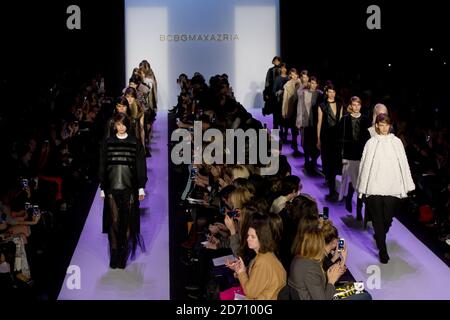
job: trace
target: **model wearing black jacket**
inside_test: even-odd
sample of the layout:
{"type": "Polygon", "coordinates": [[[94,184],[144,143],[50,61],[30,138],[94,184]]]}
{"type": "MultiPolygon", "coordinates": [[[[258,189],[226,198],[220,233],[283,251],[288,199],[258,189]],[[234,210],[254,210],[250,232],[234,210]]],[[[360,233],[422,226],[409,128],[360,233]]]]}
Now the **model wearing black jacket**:
{"type": "MultiPolygon", "coordinates": [[[[105,206],[103,220],[103,231],[108,233],[111,257],[110,264],[111,268],[125,268],[130,250],[133,256],[138,244],[144,249],[140,236],[139,195],[143,196],[145,185],[147,181],[147,172],[145,156],[145,150],[141,142],[137,140],[135,136],[125,134],[125,137],[120,137],[116,135],[111,136],[105,140],[101,149],[99,170],[100,186],[105,199],[105,206]]],[[[130,125],[129,119],[125,114],[119,113],[114,117],[115,123],[121,120],[128,129],[130,125]]]]}

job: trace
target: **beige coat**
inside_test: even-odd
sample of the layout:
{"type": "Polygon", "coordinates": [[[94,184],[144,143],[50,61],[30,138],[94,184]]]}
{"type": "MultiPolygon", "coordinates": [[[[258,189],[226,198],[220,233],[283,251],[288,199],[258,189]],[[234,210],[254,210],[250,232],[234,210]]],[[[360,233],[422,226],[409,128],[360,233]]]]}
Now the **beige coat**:
{"type": "Polygon", "coordinates": [[[300,85],[300,80],[298,79],[296,80],[290,79],[284,86],[283,100],[282,109],[282,116],[284,119],[288,119],[292,116],[294,111],[297,107],[297,89],[298,89],[300,85]]]}
{"type": "Polygon", "coordinates": [[[247,299],[252,300],[276,300],[279,292],[285,286],[287,278],[286,272],[282,264],[272,252],[266,253],[259,253],[251,263],[249,269],[248,274],[245,272],[239,273],[239,280],[247,299]]]}

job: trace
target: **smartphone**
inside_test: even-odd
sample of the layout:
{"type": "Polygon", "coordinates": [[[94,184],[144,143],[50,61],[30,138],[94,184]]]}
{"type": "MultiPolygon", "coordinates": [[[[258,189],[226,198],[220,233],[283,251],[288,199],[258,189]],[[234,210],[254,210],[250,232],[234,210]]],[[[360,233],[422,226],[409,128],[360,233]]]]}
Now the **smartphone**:
{"type": "Polygon", "coordinates": [[[322,216],[323,220],[328,220],[329,218],[329,207],[323,207],[323,211],[322,216]]]}
{"type": "Polygon", "coordinates": [[[342,252],[344,250],[345,242],[344,238],[340,238],[338,241],[338,252],[342,252]]]}
{"type": "Polygon", "coordinates": [[[23,189],[28,188],[29,185],[28,180],[29,179],[22,179],[21,184],[23,189]]]}
{"type": "Polygon", "coordinates": [[[230,211],[227,213],[230,218],[234,219],[238,217],[239,217],[239,212],[236,210],[232,210],[234,211],[230,211]]]}
{"type": "Polygon", "coordinates": [[[198,172],[198,168],[192,168],[191,171],[191,179],[194,179],[196,176],[198,172]]]}

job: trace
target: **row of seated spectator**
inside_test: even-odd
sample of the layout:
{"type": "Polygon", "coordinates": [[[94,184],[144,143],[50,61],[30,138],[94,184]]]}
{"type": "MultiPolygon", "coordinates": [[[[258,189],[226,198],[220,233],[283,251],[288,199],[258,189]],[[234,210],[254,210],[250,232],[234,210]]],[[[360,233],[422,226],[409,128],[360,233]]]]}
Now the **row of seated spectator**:
{"type": "MultiPolygon", "coordinates": [[[[149,62],[144,60],[135,69],[127,87],[116,102],[106,94],[104,77],[99,73],[84,83],[71,73],[64,73],[49,90],[32,100],[26,112],[19,108],[0,114],[1,132],[7,139],[2,141],[1,149],[6,151],[0,171],[1,182],[0,217],[1,254],[0,267],[4,288],[15,288],[17,279],[31,285],[33,273],[28,262],[30,256],[28,242],[43,238],[55,228],[63,230],[72,230],[65,217],[70,212],[85,185],[95,183],[97,179],[99,147],[101,142],[113,129],[108,121],[114,112],[124,112],[130,116],[135,126],[133,132],[146,148],[147,156],[151,156],[147,145],[150,141],[152,132],[151,128],[156,116],[157,106],[157,82],[149,62]],[[38,225],[36,234],[43,233],[43,237],[31,237],[31,225],[38,225]]],[[[40,252],[42,246],[38,243],[32,246],[40,252]]]]}
{"type": "MultiPolygon", "coordinates": [[[[240,294],[247,299],[276,299],[292,291],[288,296],[303,299],[332,299],[336,293],[334,286],[338,280],[345,281],[353,280],[346,269],[347,248],[337,251],[338,232],[331,222],[320,218],[316,201],[302,190],[300,178],[291,174],[291,167],[285,155],[279,155],[279,171],[271,176],[261,176],[261,170],[265,165],[261,163],[252,165],[232,164],[202,164],[186,165],[184,169],[189,172],[185,189],[181,197],[182,204],[191,214],[192,220],[187,239],[181,244],[187,254],[182,259],[190,270],[190,282],[185,286],[191,297],[203,299],[235,298],[240,294]],[[225,267],[214,264],[215,258],[227,257],[225,267]],[[321,270],[326,270],[327,277],[321,270]]],[[[179,82],[181,90],[177,106],[172,110],[178,116],[177,127],[182,128],[192,128],[194,120],[202,120],[202,129],[215,128],[222,131],[229,129],[267,129],[235,100],[226,75],[218,75],[211,78],[208,86],[201,74],[197,73],[189,80],[186,75],[180,75],[179,82]]],[[[247,158],[249,149],[257,147],[247,140],[245,147],[247,158]]],[[[366,293],[359,297],[370,298],[366,293]]],[[[267,140],[272,141],[269,134],[267,140]]]]}
{"type": "Polygon", "coordinates": [[[0,258],[1,294],[10,295],[17,292],[17,288],[24,287],[29,288],[39,279],[33,276],[33,269],[45,269],[45,266],[38,266],[36,260],[43,264],[42,259],[32,259],[38,255],[46,256],[46,250],[53,245],[46,243],[56,231],[69,230],[73,227],[67,224],[66,215],[72,213],[71,208],[78,196],[83,192],[82,187],[96,178],[97,146],[103,134],[104,122],[111,105],[111,99],[106,95],[104,78],[100,73],[86,82],[75,83],[64,81],[56,83],[50,91],[50,95],[44,94],[29,99],[29,103],[34,104],[25,115],[20,108],[1,115],[1,133],[8,132],[2,143],[4,165],[0,169],[1,182],[0,189],[0,258]]]}
{"type": "Polygon", "coordinates": [[[417,187],[411,202],[412,208],[418,215],[419,221],[435,228],[435,235],[442,241],[446,242],[450,247],[450,169],[448,158],[450,148],[448,128],[442,128],[438,129],[424,126],[418,126],[413,129],[411,124],[402,123],[399,127],[399,136],[404,143],[412,173],[414,179],[417,187]]]}

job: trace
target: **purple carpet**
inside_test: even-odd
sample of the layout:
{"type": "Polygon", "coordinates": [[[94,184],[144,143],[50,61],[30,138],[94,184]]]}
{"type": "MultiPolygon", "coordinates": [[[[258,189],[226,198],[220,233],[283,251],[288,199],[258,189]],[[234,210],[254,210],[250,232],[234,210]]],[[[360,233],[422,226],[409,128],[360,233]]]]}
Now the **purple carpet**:
{"type": "Polygon", "coordinates": [[[149,180],[146,187],[146,198],[141,203],[141,231],[146,247],[146,252],[141,254],[138,250],[136,259],[128,264],[125,270],[109,269],[108,240],[106,235],[101,233],[103,201],[98,192],[92,204],[90,212],[71,261],[71,266],[79,266],[81,287],[78,289],[69,283],[75,283],[73,270],[67,275],[59,295],[59,300],[166,300],[170,299],[169,284],[169,244],[168,211],[168,185],[167,112],[160,112],[154,125],[154,131],[151,145],[152,157],[147,159],[148,175],[149,180]]]}
{"type": "MultiPolygon", "coordinates": [[[[357,281],[363,281],[366,288],[375,300],[450,300],[450,269],[430,250],[405,227],[396,218],[387,236],[387,247],[391,259],[387,265],[380,264],[378,260],[378,251],[372,236],[373,230],[370,222],[367,230],[363,230],[362,222],[356,221],[355,214],[351,215],[345,210],[343,203],[332,204],[325,201],[325,194],[329,193],[322,177],[313,178],[305,175],[303,170],[304,162],[303,157],[297,158],[292,157],[293,152],[289,145],[283,145],[283,154],[287,155],[292,168],[292,174],[300,176],[303,186],[302,192],[310,194],[317,200],[320,211],[324,205],[330,207],[330,218],[338,229],[340,236],[346,239],[349,251],[347,266],[357,281]]],[[[264,117],[261,113],[261,109],[250,110],[254,117],[267,124],[267,128],[272,128],[272,116],[264,117]]],[[[354,211],[356,198],[355,194],[353,203],[354,211]]]]}

